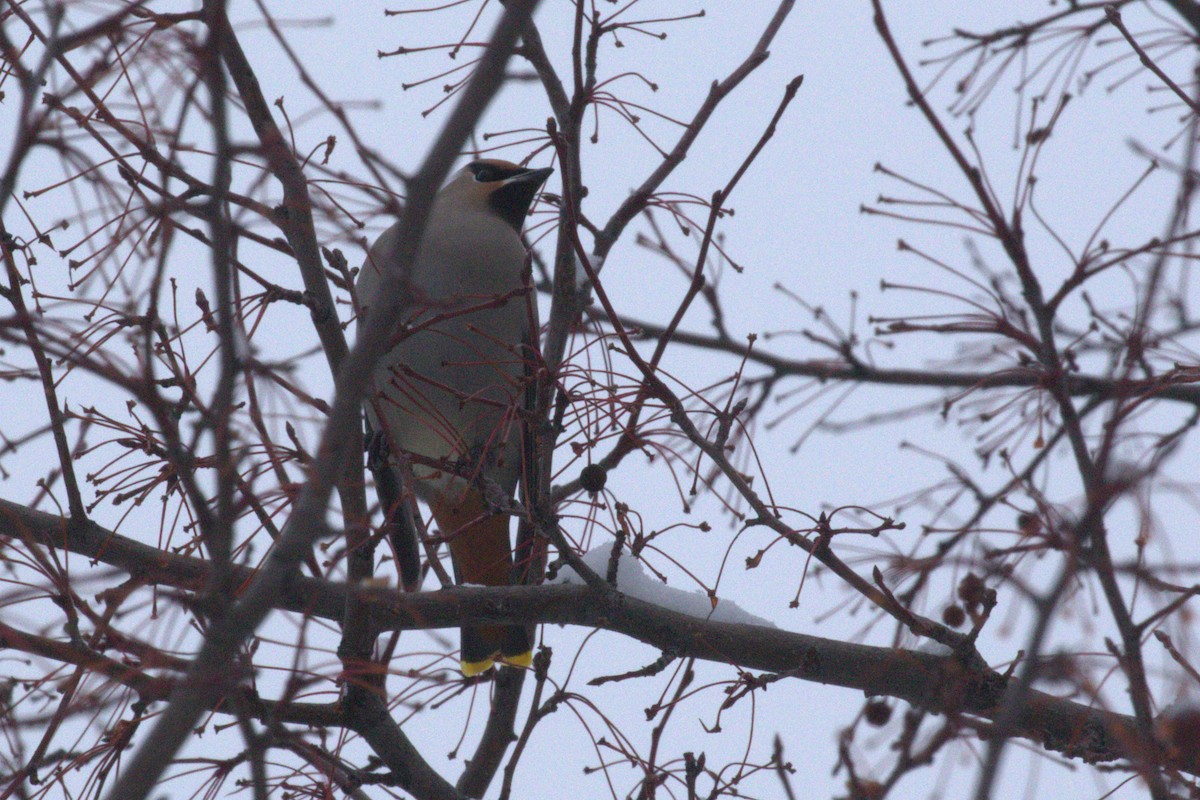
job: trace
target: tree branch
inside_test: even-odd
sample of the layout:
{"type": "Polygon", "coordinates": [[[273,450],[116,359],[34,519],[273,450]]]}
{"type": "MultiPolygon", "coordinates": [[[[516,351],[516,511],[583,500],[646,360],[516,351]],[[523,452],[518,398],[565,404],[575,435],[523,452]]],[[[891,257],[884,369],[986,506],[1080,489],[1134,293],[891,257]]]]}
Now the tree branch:
{"type": "Polygon", "coordinates": [[[398,313],[400,292],[389,291],[412,261],[420,242],[433,196],[480,116],[503,82],[506,65],[519,32],[538,0],[511,0],[467,88],[409,187],[409,202],[400,223],[401,237],[396,262],[385,276],[381,296],[386,299],[340,367],[335,399],[310,476],[268,561],[219,627],[210,629],[185,679],[110,793],[112,798],[144,798],[152,788],[190,733],[201,712],[236,683],[237,676],[227,668],[244,640],[260,625],[277,598],[297,576],[297,568],[314,542],[328,532],[323,520],[330,493],[347,460],[359,452],[360,409],[372,369],[387,348],[398,313]]]}
{"type": "MultiPolygon", "coordinates": [[[[602,628],[626,635],[681,658],[694,658],[859,690],[871,696],[892,696],[931,711],[995,719],[1002,710],[1007,679],[992,669],[966,666],[956,657],[850,643],[755,625],[715,622],[678,613],[615,591],[577,585],[487,588],[459,587],[433,592],[403,593],[387,589],[358,587],[300,576],[275,598],[274,609],[339,620],[348,592],[356,594],[380,630],[409,630],[457,627],[462,624],[540,622],[602,628]]],[[[165,553],[88,523],[82,524],[0,500],[0,534],[90,556],[130,571],[147,582],[187,588],[203,584],[208,561],[165,553]]],[[[1013,733],[1070,757],[1093,763],[1135,758],[1140,751],[1136,719],[1030,689],[1015,716],[1013,733]]],[[[1200,774],[1200,754],[1192,752],[1179,767],[1192,774],[1200,774]]],[[[249,579],[254,570],[235,566],[235,578],[249,579]]]]}

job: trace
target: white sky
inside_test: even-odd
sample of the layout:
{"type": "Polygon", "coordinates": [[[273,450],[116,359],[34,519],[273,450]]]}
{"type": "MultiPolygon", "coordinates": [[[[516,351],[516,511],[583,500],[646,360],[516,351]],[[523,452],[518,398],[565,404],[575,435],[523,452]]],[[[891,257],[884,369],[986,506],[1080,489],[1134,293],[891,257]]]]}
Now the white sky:
{"type": "MultiPolygon", "coordinates": [[[[916,111],[905,106],[901,82],[871,24],[870,2],[800,2],[771,49],[771,58],[725,103],[666,189],[707,195],[722,186],[773,112],[788,79],[802,72],[806,79],[778,132],[730,200],[738,213],[724,223],[727,248],[747,271],[722,273],[726,318],[734,336],[815,327],[811,315],[771,287],[779,282],[847,327],[851,292],[858,292],[857,333],[870,336],[868,317],[952,308],[917,295],[879,291],[880,281],[946,286],[938,272],[895,249],[898,236],[960,266],[967,261],[962,234],[943,227],[905,226],[858,212],[880,194],[912,195],[872,169],[877,162],[965,200],[968,188],[916,111]]],[[[288,29],[289,39],[327,94],[346,101],[384,99],[378,110],[350,110],[362,138],[404,168],[415,168],[445,114],[419,115],[440,97],[439,82],[404,92],[400,85],[453,64],[442,55],[378,59],[376,51],[449,40],[475,5],[440,15],[383,16],[382,8],[412,7],[407,3],[332,3],[292,0],[269,3],[274,13],[296,19],[338,15],[333,24],[288,29]]],[[[971,464],[969,431],[923,418],[895,427],[810,436],[795,456],[787,449],[839,395],[836,391],[755,439],[772,487],[784,504],[815,514],[827,505],[860,504],[893,514],[892,499],[946,475],[940,464],[898,444],[902,439],[971,464]]],[[[1141,75],[1113,93],[1104,89],[1124,68],[1100,78],[1073,102],[1045,152],[1037,205],[1076,252],[1108,209],[1146,167],[1127,140],[1158,148],[1175,132],[1178,112],[1144,113],[1164,98],[1145,94],[1153,79],[1141,75]]],[[[861,707],[862,697],[851,691],[787,680],[721,716],[724,734],[708,734],[724,695],[718,686],[684,703],[662,744],[664,754],[707,751],[710,765],[738,759],[766,760],[774,733],[782,735],[801,796],[830,798],[842,790],[845,775],[832,775],[838,732],[861,707]]],[[[637,68],[660,85],[654,94],[630,77],[614,86],[626,98],[686,119],[708,87],[747,54],[775,4],[763,2],[645,3],[640,16],[665,16],[705,8],[705,18],[650,28],[669,32],[665,41],[625,33],[623,49],[602,48],[602,75],[637,68]]],[[[890,627],[862,634],[868,616],[836,609],[848,595],[826,576],[808,581],[798,609],[787,608],[806,562],[801,551],[776,548],[757,571],[743,571],[742,562],[770,539],[753,531],[736,539],[721,577],[719,593],[784,629],[886,644],[890,627]]],[[[629,459],[608,486],[642,516],[646,530],[708,520],[712,533],[681,529],[660,540],[707,583],[715,582],[734,531],[712,501],[703,501],[685,518],[668,472],[629,459]]],[[[518,774],[516,797],[608,797],[603,774],[582,775],[599,758],[591,740],[606,734],[596,717],[562,711],[538,728],[518,774]]],[[[589,640],[576,665],[571,685],[586,694],[644,750],[651,734],[642,710],[658,698],[662,681],[624,682],[588,690],[587,678],[639,668],[657,658],[656,651],[602,632],[589,640]]],[[[890,21],[912,65],[927,54],[919,43],[956,27],[979,30],[1044,13],[1046,2],[887,2],[890,21]]],[[[654,167],[657,155],[611,115],[601,119],[601,141],[585,153],[586,212],[599,222],[654,167]]],[[[633,228],[606,262],[603,279],[620,311],[663,321],[686,287],[679,275],[632,243],[633,228]]],[[[1013,744],[996,796],[1097,796],[1114,783],[1086,768],[1062,768],[1013,744]]],[[[1009,197],[1019,152],[1012,148],[1014,97],[1006,82],[975,123],[999,195],[1009,197]]],[[[245,28],[240,35],[269,100],[282,96],[294,121],[313,106],[304,88],[263,29],[245,28]]],[[[936,766],[908,777],[892,798],[959,797],[973,785],[974,757],[967,748],[950,748],[936,766]]],[[[455,778],[463,765],[443,758],[461,735],[466,701],[415,717],[405,730],[444,774],[455,778]]],[[[1113,221],[1129,242],[1159,232],[1174,182],[1164,169],[1113,221]]],[[[484,130],[543,126],[549,110],[535,86],[505,90],[489,114],[484,130]]],[[[840,404],[831,419],[846,420],[937,397],[931,392],[867,388],[840,404]]],[[[926,336],[898,339],[895,350],[871,349],[883,364],[916,367],[953,355],[955,343],[926,336]]],[[[735,362],[675,347],[667,359],[671,373],[693,385],[729,373],[735,362]]],[[[561,67],[566,63],[569,3],[545,0],[537,16],[549,51],[561,67]]],[[[980,644],[992,664],[1006,663],[1024,643],[1019,613],[980,644]]],[[[298,127],[298,149],[305,153],[333,131],[340,136],[335,162],[356,168],[349,141],[325,119],[298,127]]],[[[563,680],[586,631],[547,627],[545,638],[557,653],[553,678],[563,680]]],[[[1072,266],[1047,236],[1035,229],[1029,234],[1040,272],[1061,278],[1072,266]]],[[[856,745],[860,772],[890,765],[886,744],[896,725],[856,745]]],[[[9,460],[4,496],[17,500],[31,496],[36,475],[9,460]]],[[[907,550],[934,509],[904,508],[907,531],[891,534],[896,550],[907,550]]],[[[829,357],[805,339],[789,335],[758,346],[797,357],[829,357]]],[[[282,337],[255,341],[266,360],[312,345],[282,337]]],[[[1055,630],[1056,642],[1099,641],[1085,618],[1055,630]]],[[[775,778],[757,775],[744,787],[750,796],[781,797],[775,778]]],[[[1071,506],[1081,493],[1068,474],[1050,492],[1052,501],[1071,506]]],[[[5,407],[31,402],[30,386],[0,386],[5,407]]],[[[617,796],[624,796],[637,776],[623,765],[610,775],[617,796]]],[[[661,145],[675,140],[676,127],[647,119],[647,129],[661,145]]],[[[290,288],[300,282],[284,261],[263,268],[290,288]]],[[[700,667],[696,686],[732,677],[728,668],[700,667]]],[[[697,303],[685,327],[705,332],[708,312],[697,303]]],[[[1096,65],[1124,46],[1119,42],[1087,55],[1084,63],[1096,65]]],[[[696,589],[681,572],[658,559],[678,589],[696,589]]],[[[1123,277],[1107,282],[1109,306],[1122,300],[1123,277]]],[[[329,393],[326,378],[317,371],[304,377],[315,391],[329,393]]],[[[952,79],[939,87],[934,107],[947,108],[952,79]]],[[[121,510],[100,509],[96,520],[115,525],[121,510]]],[[[269,634],[290,641],[291,625],[276,622],[269,634]]],[[[860,553],[888,552],[889,542],[869,541],[860,553]]],[[[476,707],[467,741],[478,735],[483,719],[476,707]]],[[[234,17],[253,18],[250,3],[236,3],[234,17]]],[[[1184,81],[1189,65],[1177,58],[1169,63],[1184,81]]],[[[1149,21],[1131,12],[1126,16],[1135,32],[1149,21]]],[[[967,121],[945,117],[952,132],[961,133],[967,121]]],[[[1138,787],[1125,787],[1112,797],[1139,797],[1138,787]]],[[[997,248],[984,245],[983,255],[999,266],[997,248]]],[[[984,476],[992,487],[1003,477],[994,469],[984,476]]],[[[66,387],[65,401],[88,402],[66,387]]],[[[869,575],[870,559],[855,565],[869,575]]]]}

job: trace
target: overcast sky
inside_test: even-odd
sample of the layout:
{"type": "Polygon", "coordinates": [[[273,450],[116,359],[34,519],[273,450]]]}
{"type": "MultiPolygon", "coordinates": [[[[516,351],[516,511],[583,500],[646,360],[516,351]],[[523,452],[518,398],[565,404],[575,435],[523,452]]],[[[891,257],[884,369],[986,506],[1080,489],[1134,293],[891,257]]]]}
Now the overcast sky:
{"type": "MultiPolygon", "coordinates": [[[[799,3],[763,64],[722,107],[666,189],[707,196],[721,187],[761,132],[791,78],[802,73],[805,81],[773,140],[729,200],[737,214],[723,223],[726,249],[746,271],[722,270],[720,281],[727,322],[734,337],[814,328],[812,313],[774,286],[780,284],[812,306],[822,306],[840,327],[871,336],[869,317],[947,310],[926,295],[880,290],[880,282],[947,286],[937,269],[896,249],[900,237],[948,262],[966,264],[965,234],[950,228],[907,225],[859,213],[880,195],[914,195],[874,169],[877,163],[964,199],[968,188],[918,113],[905,105],[902,84],[874,29],[868,0],[799,3]]],[[[328,24],[288,27],[288,37],[325,93],[346,102],[383,100],[377,108],[348,107],[363,140],[405,168],[416,168],[450,107],[422,116],[441,96],[439,80],[405,91],[400,87],[455,65],[442,54],[380,59],[375,53],[451,40],[460,35],[475,3],[437,15],[384,16],[383,8],[412,8],[409,3],[287,1],[267,3],[283,19],[334,19],[328,24]]],[[[972,463],[970,432],[928,416],[896,426],[807,436],[797,453],[790,450],[822,413],[839,422],[938,398],[932,392],[863,388],[846,397],[835,387],[820,400],[755,435],[757,454],[779,502],[814,514],[826,507],[857,504],[894,514],[896,497],[945,477],[943,465],[916,450],[939,452],[972,463]]],[[[614,495],[637,510],[648,532],[680,521],[713,524],[710,535],[682,529],[662,544],[722,596],[785,629],[887,645],[891,627],[864,630],[868,615],[841,607],[848,594],[828,578],[807,583],[798,608],[788,608],[806,561],[799,549],[767,559],[756,572],[742,569],[744,559],[770,540],[761,532],[739,536],[710,497],[685,514],[668,472],[630,461],[609,479],[614,495]]],[[[1178,110],[1147,114],[1163,97],[1146,93],[1153,80],[1143,74],[1108,92],[1127,66],[1094,80],[1071,105],[1043,157],[1038,203],[1058,235],[1077,251],[1147,165],[1129,141],[1159,149],[1178,129],[1178,110]]],[[[684,704],[663,742],[663,752],[708,751],[710,763],[767,759],[775,733],[782,736],[803,797],[832,797],[842,789],[845,775],[831,775],[839,732],[863,702],[856,692],[785,680],[720,717],[724,734],[708,734],[724,695],[713,687],[684,704]]],[[[751,50],[775,3],[642,3],[641,17],[671,16],[704,8],[704,18],[646,27],[669,34],[665,40],[627,32],[600,50],[602,76],[637,70],[659,85],[656,93],[634,76],[615,82],[613,92],[672,116],[686,119],[707,91],[751,50]]],[[[605,797],[610,791],[603,775],[581,773],[612,754],[594,748],[594,739],[613,736],[597,717],[565,710],[537,729],[516,782],[519,797],[605,797]]],[[[894,0],[885,7],[910,64],[947,50],[920,45],[955,28],[981,31],[1046,12],[1045,2],[894,0]]],[[[611,114],[600,119],[600,140],[584,154],[588,214],[601,221],[658,162],[654,149],[611,114]]],[[[686,288],[683,277],[625,237],[604,266],[603,280],[618,309],[635,317],[663,321],[686,288]]],[[[1101,795],[1094,770],[1062,768],[1014,743],[997,797],[1101,795]]],[[[1013,146],[1017,97],[1008,81],[974,122],[998,195],[1010,197],[1021,151],[1013,146]]],[[[314,104],[265,29],[246,26],[240,34],[268,99],[283,97],[294,121],[314,104]]],[[[651,733],[642,710],[657,699],[661,683],[617,683],[585,691],[642,750],[651,733]]],[[[584,691],[587,678],[646,666],[659,654],[613,634],[590,637],[579,658],[571,685],[584,691]]],[[[405,730],[444,774],[455,776],[462,767],[443,758],[462,734],[465,701],[415,717],[405,730]]],[[[893,798],[962,797],[975,775],[968,748],[957,748],[922,775],[909,776],[893,798]]],[[[1130,242],[1160,232],[1175,182],[1164,169],[1111,222],[1130,242]]],[[[502,92],[487,116],[483,132],[543,127],[550,110],[536,85],[520,85],[502,92]]],[[[953,355],[955,342],[911,336],[869,351],[885,365],[919,367],[953,355]]],[[[669,371],[686,384],[698,385],[730,374],[736,362],[676,346],[666,360],[669,371]]],[[[569,3],[545,0],[537,17],[552,58],[564,66],[569,52],[569,3]]],[[[842,551],[851,555],[907,550],[934,509],[902,508],[907,531],[842,551]]],[[[563,681],[587,631],[547,629],[544,640],[556,650],[555,678],[563,681]]],[[[1072,266],[1049,234],[1034,228],[1030,244],[1045,275],[1065,276],[1072,266]]],[[[980,643],[992,664],[1007,662],[1024,643],[1018,614],[1006,633],[980,643]]],[[[794,333],[760,341],[758,346],[794,357],[821,358],[833,355],[794,333]]],[[[307,152],[336,129],[324,118],[298,126],[298,151],[307,152]]],[[[884,739],[858,742],[859,766],[890,765],[884,739]]],[[[11,464],[5,497],[30,497],[34,474],[11,464]]],[[[674,141],[679,128],[646,114],[645,130],[661,145],[674,141]]],[[[756,775],[745,791],[759,797],[781,797],[775,778],[756,775]]],[[[697,588],[680,569],[663,558],[654,562],[678,589],[697,588]]],[[[282,260],[263,268],[284,286],[299,285],[291,266],[282,260]]],[[[1068,506],[1079,501],[1079,484],[1064,480],[1050,499],[1068,506]]],[[[1086,52],[1083,64],[1099,65],[1124,45],[1116,42],[1086,52]]],[[[934,106],[946,111],[958,73],[937,86],[934,106]]],[[[698,303],[685,321],[686,329],[706,331],[709,313],[698,303]]],[[[334,164],[357,168],[349,141],[341,134],[334,164]]],[[[696,685],[732,677],[729,669],[703,665],[696,685]]],[[[611,776],[618,796],[633,784],[634,773],[622,765],[611,776]]],[[[1053,635],[1066,648],[1086,620],[1053,635]]],[[[316,369],[305,380],[328,395],[328,379],[316,369]]],[[[293,628],[276,620],[273,635],[291,642],[293,628]]],[[[251,3],[238,2],[234,17],[256,19],[251,3]]],[[[968,120],[946,115],[951,132],[962,134],[968,120]]],[[[475,708],[467,740],[478,735],[483,715],[475,708]]],[[[300,351],[315,342],[283,342],[278,352],[300,351]]],[[[1131,29],[1150,26],[1149,18],[1128,12],[1131,29]]],[[[5,404],[29,402],[0,385],[5,404]]],[[[1168,63],[1185,79],[1191,66],[1178,58],[1168,63]]],[[[998,249],[984,243],[982,254],[999,264],[998,249]]],[[[516,160],[528,151],[519,147],[499,154],[516,160]]],[[[769,421],[789,406],[785,401],[762,418],[769,421]]],[[[1111,796],[1139,797],[1136,785],[1111,796]]],[[[1109,282],[1114,304],[1123,284],[1109,282]]],[[[870,560],[855,565],[869,575],[870,560]]]]}
{"type": "MultiPolygon", "coordinates": [[[[904,103],[902,85],[872,25],[870,4],[864,1],[798,4],[771,50],[771,57],[721,109],[667,189],[706,196],[723,184],[772,113],[788,80],[801,73],[806,79],[776,136],[730,200],[738,213],[724,225],[728,250],[746,272],[722,272],[723,301],[733,336],[815,327],[810,313],[772,287],[779,283],[849,328],[852,292],[858,292],[857,330],[869,337],[868,316],[946,310],[925,296],[879,291],[880,282],[947,286],[938,271],[895,249],[898,236],[949,262],[965,263],[964,234],[951,229],[902,225],[859,213],[880,194],[914,196],[873,169],[877,162],[963,199],[967,186],[918,114],[904,103]]],[[[813,435],[795,456],[788,449],[839,396],[838,389],[755,439],[772,487],[785,504],[813,513],[828,505],[864,504],[889,514],[895,506],[879,504],[943,477],[941,464],[897,445],[907,439],[922,448],[967,459],[971,441],[957,426],[920,419],[903,428],[813,435]]],[[[1149,116],[1148,78],[1138,77],[1111,93],[1104,87],[1129,70],[1125,66],[1099,79],[1074,101],[1044,157],[1038,203],[1057,233],[1079,250],[1107,210],[1144,170],[1147,161],[1127,145],[1132,136],[1151,148],[1164,144],[1178,125],[1176,111],[1149,116]]],[[[385,99],[379,111],[355,115],[368,140],[404,165],[416,165],[444,115],[420,115],[439,95],[438,82],[403,93],[398,87],[450,63],[443,55],[377,60],[374,51],[451,40],[474,6],[447,15],[381,18],[376,7],[363,3],[333,27],[291,34],[321,40],[328,58],[308,65],[335,96],[385,99]]],[[[761,759],[777,731],[800,770],[796,783],[807,797],[834,796],[846,776],[832,776],[837,734],[863,699],[846,690],[794,682],[777,686],[720,718],[726,735],[706,735],[723,695],[711,689],[682,708],[664,743],[665,752],[704,751],[734,760],[744,747],[751,708],[758,714],[748,754],[761,759]]],[[[627,76],[612,91],[678,118],[687,118],[714,79],[722,77],[750,51],[774,3],[648,4],[632,13],[654,18],[704,8],[704,19],[646,27],[669,34],[666,41],[625,33],[622,47],[600,50],[603,76],[636,69],[659,85],[656,93],[627,76]]],[[[798,550],[747,573],[741,562],[767,539],[749,533],[730,548],[719,592],[784,628],[834,637],[862,636],[865,615],[825,613],[847,597],[832,581],[811,582],[795,611],[787,608],[805,561],[798,550]]],[[[517,784],[525,796],[601,796],[608,790],[600,776],[579,774],[580,765],[597,765],[591,739],[608,735],[595,717],[576,720],[568,712],[537,733],[517,784]]],[[[682,520],[713,522],[711,538],[665,541],[707,584],[715,581],[733,530],[712,502],[703,502],[686,518],[663,470],[653,480],[631,463],[611,478],[616,494],[640,512],[648,531],[682,520]]],[[[945,50],[919,45],[956,27],[979,31],[1043,13],[1046,3],[921,2],[887,2],[889,18],[911,64],[945,50]]],[[[656,163],[656,152],[611,114],[600,119],[600,142],[584,155],[588,214],[601,221],[656,163]]],[[[602,277],[619,310],[660,321],[685,289],[684,279],[626,239],[611,256],[602,277]]],[[[1020,150],[1013,145],[1018,98],[1010,82],[1001,85],[974,125],[999,195],[1011,196],[1020,150]]],[[[1014,745],[998,797],[1050,794],[1057,786],[1071,797],[1097,793],[1091,769],[1074,774],[1014,745]]],[[[601,632],[583,650],[574,680],[632,669],[654,660],[654,651],[601,632]]],[[[642,709],[657,698],[657,688],[620,683],[589,693],[642,747],[649,743],[642,709]]],[[[519,87],[497,99],[484,130],[542,127],[549,110],[536,87],[519,87]]],[[[1116,220],[1129,237],[1157,234],[1174,180],[1164,171],[1116,220]]],[[[965,749],[907,781],[896,798],[931,798],[946,774],[957,776],[941,794],[960,797],[975,774],[965,749]]],[[[831,419],[843,420],[933,398],[929,392],[864,389],[841,402],[831,419]]],[[[913,336],[899,341],[896,351],[870,350],[884,364],[915,367],[952,354],[955,343],[913,336]]],[[[673,374],[692,385],[729,373],[733,365],[679,347],[668,360],[673,374]]],[[[552,57],[566,64],[570,16],[565,3],[546,2],[537,16],[552,57]]],[[[1073,267],[1046,234],[1033,229],[1030,241],[1046,275],[1064,276],[1073,267]]],[[[897,543],[864,543],[863,553],[906,548],[933,510],[908,508],[897,543]]],[[[562,676],[582,631],[548,630],[562,676]]],[[[796,335],[759,343],[792,356],[830,356],[796,335]]],[[[1017,635],[985,645],[992,663],[1007,661],[1024,642],[1017,635]]],[[[860,742],[860,767],[888,763],[881,742],[860,742]]],[[[660,144],[673,141],[678,129],[644,114],[646,129],[660,144]]],[[[1080,486],[1068,478],[1055,488],[1054,502],[1077,503],[1080,486]]],[[[460,720],[446,714],[418,718],[419,723],[446,725],[448,738],[458,737],[460,720]]],[[[267,94],[297,95],[296,81],[285,68],[267,94]]],[[[946,110],[957,73],[937,88],[935,107],[946,110]]],[[[696,305],[685,325],[705,331],[708,311],[696,305]]],[[[747,791],[778,797],[773,779],[755,780],[747,791]]],[[[730,677],[727,670],[703,666],[697,684],[730,677]]],[[[655,564],[684,589],[693,586],[661,558],[655,564]]],[[[1121,45],[1111,43],[1084,61],[1095,67],[1121,45]]],[[[625,767],[613,774],[618,793],[634,779],[625,767]]],[[[956,135],[966,129],[967,119],[946,117],[956,135]]],[[[997,249],[984,242],[982,254],[1000,264],[997,249]]],[[[864,637],[887,644],[886,626],[864,637]]]]}

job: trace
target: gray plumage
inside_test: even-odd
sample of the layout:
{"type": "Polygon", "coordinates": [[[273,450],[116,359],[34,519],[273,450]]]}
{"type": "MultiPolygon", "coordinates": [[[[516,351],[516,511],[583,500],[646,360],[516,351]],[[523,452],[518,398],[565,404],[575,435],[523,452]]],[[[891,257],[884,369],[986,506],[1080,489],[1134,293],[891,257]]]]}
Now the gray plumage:
{"type": "MultiPolygon", "coordinates": [[[[436,196],[421,244],[409,274],[400,277],[401,311],[396,344],[376,367],[367,413],[373,428],[384,433],[392,449],[460,467],[461,476],[428,464],[412,463],[415,492],[429,503],[444,534],[462,533],[461,542],[451,538],[451,550],[463,580],[494,585],[508,582],[508,568],[495,563],[502,557],[510,561],[506,516],[498,515],[477,524],[490,508],[480,494],[481,487],[495,486],[504,496],[512,496],[521,473],[520,415],[538,326],[536,300],[524,288],[525,249],[518,231],[533,197],[551,170],[527,170],[502,161],[477,161],[460,171],[436,196]]],[[[372,247],[356,283],[361,319],[368,317],[385,268],[394,261],[399,232],[397,224],[383,233],[372,247]]],[[[464,632],[464,663],[480,654],[469,654],[464,632]]]]}

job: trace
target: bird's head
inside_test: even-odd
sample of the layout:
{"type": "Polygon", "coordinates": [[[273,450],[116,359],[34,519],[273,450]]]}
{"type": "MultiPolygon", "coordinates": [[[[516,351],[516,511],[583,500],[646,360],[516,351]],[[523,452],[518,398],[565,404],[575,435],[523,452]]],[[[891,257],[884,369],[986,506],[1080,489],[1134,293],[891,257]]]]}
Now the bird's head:
{"type": "Polygon", "coordinates": [[[457,194],[465,202],[487,208],[519,232],[535,196],[542,185],[552,172],[552,168],[530,169],[500,159],[480,159],[472,162],[460,170],[442,191],[443,195],[457,194]]]}

